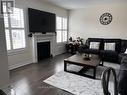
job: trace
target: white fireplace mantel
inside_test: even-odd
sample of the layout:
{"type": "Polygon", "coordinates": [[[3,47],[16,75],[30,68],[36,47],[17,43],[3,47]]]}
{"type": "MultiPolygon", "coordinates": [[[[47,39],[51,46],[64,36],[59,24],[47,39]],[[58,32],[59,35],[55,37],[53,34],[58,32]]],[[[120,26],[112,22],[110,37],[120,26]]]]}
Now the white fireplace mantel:
{"type": "Polygon", "coordinates": [[[32,39],[32,48],[33,62],[36,63],[39,61],[37,60],[38,58],[37,54],[38,56],[37,51],[37,43],[42,42],[48,42],[49,40],[50,44],[50,50],[52,55],[55,55],[53,53],[54,43],[53,45],[54,41],[55,34],[46,34],[36,33],[38,34],[33,34],[32,39]]]}

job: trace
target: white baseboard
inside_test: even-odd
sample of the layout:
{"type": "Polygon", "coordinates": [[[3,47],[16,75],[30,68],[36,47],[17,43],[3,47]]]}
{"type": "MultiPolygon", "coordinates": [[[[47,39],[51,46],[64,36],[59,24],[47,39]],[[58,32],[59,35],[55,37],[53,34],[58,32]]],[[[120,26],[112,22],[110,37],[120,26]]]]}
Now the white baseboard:
{"type": "MultiPolygon", "coordinates": [[[[9,70],[15,69],[19,67],[23,66],[34,63],[33,60],[34,59],[28,59],[24,61],[23,62],[14,64],[9,66],[9,70]]],[[[60,54],[65,53],[65,50],[63,48],[59,48],[53,55],[53,57],[60,54]]]]}
{"type": "Polygon", "coordinates": [[[27,60],[23,62],[19,63],[9,66],[9,70],[15,69],[19,67],[23,66],[34,63],[32,61],[32,59],[28,59],[30,60],[27,60]]]}
{"type": "Polygon", "coordinates": [[[61,46],[57,47],[57,49],[54,54],[55,56],[61,54],[65,53],[66,52],[65,47],[61,46]]]}

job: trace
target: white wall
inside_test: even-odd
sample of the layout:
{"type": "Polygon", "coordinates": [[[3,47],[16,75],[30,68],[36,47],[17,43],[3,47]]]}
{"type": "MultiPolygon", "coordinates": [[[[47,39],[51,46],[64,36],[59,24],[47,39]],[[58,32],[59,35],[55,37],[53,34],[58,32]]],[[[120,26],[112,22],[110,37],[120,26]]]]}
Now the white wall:
{"type": "MultiPolygon", "coordinates": [[[[68,13],[67,10],[63,9],[64,8],[56,7],[56,6],[45,3],[40,0],[15,0],[15,6],[18,8],[23,8],[25,13],[25,21],[26,37],[26,42],[27,46],[25,50],[17,53],[16,51],[16,53],[12,53],[8,55],[9,65],[9,69],[11,69],[24,65],[32,63],[32,39],[27,36],[29,32],[28,25],[27,13],[27,9],[28,7],[37,9],[45,11],[54,13],[59,16],[66,17],[68,17],[68,13]]],[[[63,43],[61,48],[61,45],[57,45],[57,43],[54,43],[55,46],[54,51],[54,55],[56,55],[60,53],[63,53],[64,51],[64,45],[63,43]]],[[[56,40],[54,37],[54,42],[56,42],[56,40]]]]}
{"type": "Polygon", "coordinates": [[[70,11],[69,18],[69,36],[71,36],[75,38],[79,36],[85,39],[85,40],[90,37],[96,37],[113,38],[118,38],[127,39],[127,4],[117,4],[105,5],[101,4],[103,5],[99,5],[91,7],[80,9],[70,11]],[[113,18],[112,22],[108,25],[104,25],[100,24],[100,23],[99,19],[102,14],[106,12],[108,12],[112,14],[113,18]]]}
{"type": "Polygon", "coordinates": [[[8,65],[7,54],[6,47],[5,36],[4,32],[5,34],[4,29],[4,25],[3,27],[4,23],[3,25],[3,19],[1,15],[0,16],[0,88],[6,86],[7,86],[7,85],[9,82],[9,76],[8,65]]]}

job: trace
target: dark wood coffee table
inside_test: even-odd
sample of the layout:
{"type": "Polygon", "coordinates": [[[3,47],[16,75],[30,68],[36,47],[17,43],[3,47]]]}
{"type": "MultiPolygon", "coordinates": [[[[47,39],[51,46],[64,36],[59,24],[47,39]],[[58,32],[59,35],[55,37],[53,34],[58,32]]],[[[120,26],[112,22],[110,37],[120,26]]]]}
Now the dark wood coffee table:
{"type": "Polygon", "coordinates": [[[74,73],[80,75],[87,76],[92,78],[96,78],[96,69],[99,64],[100,64],[101,60],[98,55],[94,55],[92,54],[90,58],[90,60],[87,60],[83,59],[82,55],[80,54],[76,54],[66,59],[64,59],[64,71],[74,73]],[[72,64],[76,65],[83,66],[83,69],[82,69],[78,72],[71,71],[67,70],[67,64],[72,64]],[[85,72],[89,69],[93,69],[93,76],[85,74],[83,73],[85,72]]]}

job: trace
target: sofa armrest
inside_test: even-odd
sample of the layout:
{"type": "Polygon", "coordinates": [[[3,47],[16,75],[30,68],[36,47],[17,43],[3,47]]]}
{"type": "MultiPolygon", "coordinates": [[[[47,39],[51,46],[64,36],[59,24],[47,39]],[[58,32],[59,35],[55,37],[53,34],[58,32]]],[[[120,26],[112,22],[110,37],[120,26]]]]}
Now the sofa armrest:
{"type": "Polygon", "coordinates": [[[127,87],[126,83],[127,75],[127,56],[124,56],[122,59],[119,72],[118,79],[118,90],[121,95],[127,95],[127,87]]]}
{"type": "Polygon", "coordinates": [[[126,47],[121,47],[121,49],[120,53],[124,54],[125,50],[126,52],[126,47]]]}
{"type": "Polygon", "coordinates": [[[126,64],[127,64],[127,54],[123,54],[122,58],[121,63],[126,64]]]}
{"type": "Polygon", "coordinates": [[[123,53],[120,53],[119,56],[119,63],[122,63],[123,60],[124,62],[127,56],[127,54],[123,53]]]}

